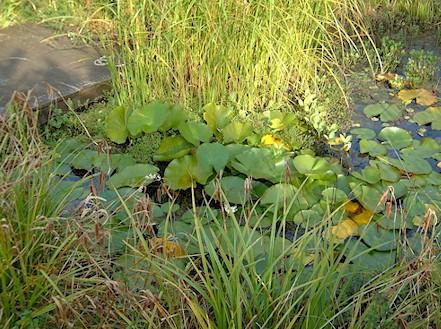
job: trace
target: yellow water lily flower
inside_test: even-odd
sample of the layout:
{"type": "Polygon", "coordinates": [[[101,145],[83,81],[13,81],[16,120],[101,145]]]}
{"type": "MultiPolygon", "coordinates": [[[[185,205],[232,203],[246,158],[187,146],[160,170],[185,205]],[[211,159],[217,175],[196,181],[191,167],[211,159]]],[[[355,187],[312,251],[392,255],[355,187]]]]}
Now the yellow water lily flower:
{"type": "Polygon", "coordinates": [[[262,136],[261,140],[261,144],[266,145],[273,145],[279,148],[284,148],[282,149],[288,150],[290,149],[288,145],[284,143],[283,142],[280,138],[274,136],[269,134],[262,136]]]}
{"type": "Polygon", "coordinates": [[[350,236],[355,236],[359,234],[358,230],[358,226],[357,223],[350,219],[345,219],[340,223],[335,226],[331,227],[331,233],[336,236],[337,239],[342,240],[343,240],[350,236]]]}
{"type": "Polygon", "coordinates": [[[353,214],[357,213],[358,212],[360,208],[360,204],[356,202],[352,201],[348,201],[344,206],[344,208],[348,213],[353,214]]]}
{"type": "Polygon", "coordinates": [[[155,253],[159,253],[164,255],[168,257],[181,257],[185,255],[185,253],[183,249],[177,242],[169,240],[165,238],[162,238],[157,237],[150,239],[150,244],[152,249],[155,253]]]}
{"type": "Polygon", "coordinates": [[[364,225],[369,223],[372,218],[373,214],[372,212],[368,210],[363,208],[362,212],[359,214],[356,215],[351,219],[359,225],[364,225]]]}

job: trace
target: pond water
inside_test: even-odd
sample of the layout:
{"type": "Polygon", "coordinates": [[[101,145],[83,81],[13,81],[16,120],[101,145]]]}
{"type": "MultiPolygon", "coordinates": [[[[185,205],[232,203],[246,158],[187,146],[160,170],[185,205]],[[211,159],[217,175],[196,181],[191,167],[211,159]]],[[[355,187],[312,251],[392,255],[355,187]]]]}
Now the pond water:
{"type": "MultiPolygon", "coordinates": [[[[415,140],[420,140],[425,137],[433,138],[441,145],[441,131],[432,129],[431,125],[420,126],[412,119],[415,114],[426,110],[429,106],[422,106],[413,101],[406,106],[397,96],[398,90],[391,88],[386,82],[376,82],[369,70],[363,72],[357,72],[351,75],[348,82],[352,89],[351,100],[353,105],[352,126],[373,129],[377,134],[385,127],[390,126],[394,126],[402,128],[408,131],[415,140]],[[402,112],[399,118],[395,121],[383,122],[380,120],[373,120],[365,115],[363,111],[367,105],[381,103],[398,105],[402,112]]],[[[441,47],[433,35],[429,35],[419,38],[415,38],[407,42],[406,55],[412,50],[421,50],[432,53],[438,58],[439,68],[441,65],[441,47]]],[[[350,152],[351,166],[355,170],[364,168],[369,163],[369,157],[360,153],[359,139],[354,138],[350,152]]],[[[441,96],[441,70],[438,68],[435,72],[434,78],[429,82],[416,88],[423,88],[432,91],[439,97],[441,96]]],[[[408,62],[409,56],[405,55],[402,60],[402,64],[397,68],[396,73],[404,77],[404,66],[408,62]]],[[[438,172],[441,170],[437,165],[438,161],[434,159],[427,159],[431,164],[434,170],[438,172]]],[[[388,156],[396,158],[398,153],[393,150],[389,150],[388,156]]],[[[441,97],[439,100],[431,106],[441,106],[441,97]]],[[[350,130],[346,133],[350,134],[350,130]]]]}

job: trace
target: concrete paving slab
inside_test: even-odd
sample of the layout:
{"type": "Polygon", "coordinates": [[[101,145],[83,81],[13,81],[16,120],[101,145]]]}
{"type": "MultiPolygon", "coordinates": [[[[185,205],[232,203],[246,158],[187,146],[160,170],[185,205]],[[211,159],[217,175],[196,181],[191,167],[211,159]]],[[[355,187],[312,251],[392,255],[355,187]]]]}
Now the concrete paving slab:
{"type": "Polygon", "coordinates": [[[27,99],[28,107],[46,109],[52,104],[65,108],[66,101],[70,99],[76,107],[84,105],[89,101],[101,97],[105,91],[110,90],[110,73],[107,67],[96,62],[102,55],[98,49],[84,45],[74,45],[69,38],[64,36],[60,37],[54,36],[56,32],[46,27],[35,24],[26,24],[0,29],[0,115],[12,99],[27,99]]]}

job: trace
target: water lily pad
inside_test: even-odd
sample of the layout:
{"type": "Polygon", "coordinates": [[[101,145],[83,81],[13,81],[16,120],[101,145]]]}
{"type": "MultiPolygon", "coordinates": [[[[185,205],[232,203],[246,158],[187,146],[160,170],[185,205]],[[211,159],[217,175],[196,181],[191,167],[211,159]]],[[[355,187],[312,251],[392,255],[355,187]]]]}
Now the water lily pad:
{"type": "Polygon", "coordinates": [[[276,184],[267,189],[263,195],[260,202],[262,205],[269,204],[277,204],[282,205],[290,202],[294,199],[296,195],[298,190],[293,185],[289,184],[284,184],[276,184]]]}
{"type": "Polygon", "coordinates": [[[429,174],[432,170],[430,163],[423,159],[418,157],[415,157],[411,154],[405,153],[402,154],[400,159],[396,159],[388,158],[387,161],[388,163],[405,172],[417,174],[429,174]]]}
{"type": "Polygon", "coordinates": [[[108,181],[108,185],[117,188],[127,186],[135,188],[148,185],[156,179],[156,175],[159,171],[159,168],[149,164],[134,164],[125,168],[118,173],[114,174],[108,181]]]}
{"type": "Polygon", "coordinates": [[[279,131],[284,129],[288,127],[290,127],[298,121],[294,113],[285,113],[278,110],[270,110],[272,111],[267,111],[263,112],[263,115],[264,119],[268,120],[269,125],[271,129],[275,131],[279,131]]]}
{"type": "Polygon", "coordinates": [[[361,139],[371,139],[375,138],[376,134],[374,130],[367,128],[352,128],[350,132],[351,134],[356,136],[361,139]]]}
{"type": "Polygon", "coordinates": [[[154,161],[170,161],[181,157],[189,153],[195,147],[181,136],[177,136],[167,137],[162,140],[160,145],[157,151],[153,157],[154,161]]]}
{"type": "Polygon", "coordinates": [[[275,183],[282,181],[285,173],[286,167],[289,163],[286,159],[276,156],[273,150],[265,148],[249,148],[241,153],[237,154],[234,160],[231,161],[232,167],[238,171],[248,176],[258,179],[265,179],[275,183]]]}
{"type": "Polygon", "coordinates": [[[229,162],[235,160],[236,156],[243,153],[244,152],[249,150],[253,147],[248,146],[250,145],[238,144],[229,144],[225,146],[229,154],[229,162]]]}
{"type": "Polygon", "coordinates": [[[375,104],[371,104],[366,106],[363,111],[366,116],[370,118],[373,117],[380,115],[380,120],[384,122],[394,121],[398,119],[401,115],[401,110],[397,105],[393,104],[382,103],[379,103],[375,104]]]}
{"type": "Polygon", "coordinates": [[[352,172],[353,176],[370,184],[375,184],[379,182],[380,180],[380,173],[379,169],[373,166],[369,166],[358,172],[352,172]]]}
{"type": "Polygon", "coordinates": [[[186,155],[182,157],[171,161],[167,167],[164,172],[164,177],[165,181],[171,189],[176,190],[180,189],[184,190],[194,186],[195,182],[197,182],[204,185],[212,173],[212,168],[208,166],[198,163],[196,158],[190,155],[186,155]]]}
{"type": "Polygon", "coordinates": [[[169,258],[180,257],[184,256],[185,255],[185,251],[184,250],[180,244],[174,241],[169,240],[166,238],[158,237],[154,237],[149,240],[150,245],[151,249],[152,252],[158,254],[162,254],[169,258]]]}
{"type": "Polygon", "coordinates": [[[397,96],[406,104],[408,104],[414,100],[416,100],[417,104],[428,106],[435,104],[438,100],[438,99],[435,94],[431,91],[426,89],[411,89],[407,90],[401,90],[398,94],[397,96]]]}
{"type": "Polygon", "coordinates": [[[346,242],[344,252],[348,262],[349,260],[353,265],[353,266],[361,268],[362,270],[366,270],[373,271],[373,270],[380,271],[388,267],[392,266],[395,262],[395,257],[394,252],[382,252],[374,250],[368,247],[360,240],[351,239],[346,242]]]}
{"type": "Polygon", "coordinates": [[[359,203],[358,202],[350,201],[344,205],[344,209],[350,214],[354,214],[358,212],[361,208],[359,203]]]}
{"type": "Polygon", "coordinates": [[[245,123],[238,122],[236,121],[237,122],[232,122],[230,123],[221,130],[222,131],[223,139],[224,143],[240,143],[244,141],[252,132],[252,128],[249,124],[245,123]]]}
{"type": "Polygon", "coordinates": [[[401,212],[397,213],[395,211],[388,217],[385,215],[382,216],[375,221],[376,225],[378,225],[384,229],[388,230],[392,230],[404,228],[409,229],[413,226],[406,222],[402,216],[401,212]]]}
{"type": "Polygon", "coordinates": [[[383,181],[392,182],[396,182],[400,179],[401,175],[400,171],[397,168],[390,165],[384,162],[377,160],[371,160],[370,163],[373,166],[377,167],[380,173],[380,177],[383,181]]]}
{"type": "Polygon", "coordinates": [[[311,209],[306,209],[308,210],[302,210],[297,213],[294,217],[294,219],[293,219],[296,224],[301,225],[304,227],[309,227],[319,225],[323,220],[323,215],[315,210],[311,209]]]}
{"type": "Polygon", "coordinates": [[[169,116],[170,105],[163,103],[157,102],[153,102],[143,106],[139,107],[133,110],[131,114],[129,115],[127,123],[127,128],[132,136],[137,136],[142,132],[147,133],[151,133],[159,130],[160,127],[165,123],[169,116]]]}
{"type": "Polygon", "coordinates": [[[210,103],[203,107],[204,112],[203,117],[207,124],[216,136],[219,136],[220,130],[222,129],[230,123],[233,115],[232,111],[222,106],[217,105],[210,103]]]}
{"type": "Polygon", "coordinates": [[[441,185],[441,173],[439,173],[432,171],[429,175],[425,175],[424,178],[426,180],[427,184],[437,185],[437,186],[441,185]]]}
{"type": "Polygon", "coordinates": [[[124,169],[129,166],[133,165],[137,162],[128,154],[111,154],[110,157],[110,163],[106,154],[105,159],[101,158],[103,161],[99,164],[99,168],[104,172],[107,173],[111,173],[111,171],[115,170],[120,171],[124,169]]]}
{"type": "Polygon", "coordinates": [[[230,158],[230,154],[227,147],[222,144],[218,143],[204,143],[197,148],[196,155],[197,161],[202,164],[205,163],[209,166],[212,166],[218,173],[225,168],[230,158]]]}
{"type": "Polygon", "coordinates": [[[95,165],[97,161],[98,154],[97,151],[89,150],[83,150],[79,152],[78,153],[72,161],[72,166],[77,169],[90,171],[95,165]]]}
{"type": "Polygon", "coordinates": [[[441,151],[441,145],[435,140],[427,137],[420,140],[415,140],[412,146],[402,149],[401,152],[403,154],[408,154],[414,157],[427,158],[429,158],[436,154],[436,153],[441,151]]]}
{"type": "Polygon", "coordinates": [[[393,193],[396,200],[397,199],[401,198],[407,194],[409,189],[412,185],[412,183],[409,184],[409,180],[407,178],[403,178],[396,182],[382,182],[382,190],[385,191],[390,187],[394,188],[393,189],[393,193]]]}
{"type": "Polygon", "coordinates": [[[120,106],[113,109],[108,115],[106,119],[106,134],[108,138],[112,141],[116,143],[121,144],[125,142],[128,136],[128,130],[126,126],[126,109],[124,106],[120,106]]]}
{"type": "Polygon", "coordinates": [[[387,147],[379,143],[375,140],[370,140],[362,139],[360,142],[360,153],[369,153],[370,156],[375,157],[382,155],[386,155],[387,153],[387,147]]]}
{"type": "Polygon", "coordinates": [[[388,143],[392,148],[397,149],[401,149],[408,146],[412,144],[413,140],[409,132],[401,128],[395,127],[386,127],[381,130],[379,134],[379,138],[384,141],[388,143]]]}
{"type": "MultiPolygon", "coordinates": [[[[257,181],[252,181],[251,189],[248,194],[245,189],[245,179],[237,176],[227,176],[220,179],[219,181],[223,194],[229,203],[236,204],[243,204],[247,201],[260,197],[267,188],[265,185],[257,181]]],[[[218,181],[214,180],[205,186],[205,190],[211,197],[215,197],[216,187],[217,182],[218,181]]]]}
{"type": "Polygon", "coordinates": [[[379,203],[383,195],[383,191],[379,190],[377,187],[368,185],[361,185],[357,183],[353,182],[350,185],[353,193],[356,198],[361,204],[365,208],[374,213],[382,211],[384,209],[384,205],[380,204],[379,203]]]}
{"type": "Polygon", "coordinates": [[[362,240],[369,246],[374,249],[380,251],[387,251],[394,250],[397,245],[397,239],[399,236],[399,232],[392,230],[386,230],[378,226],[371,222],[371,223],[360,228],[360,232],[362,240]]]}
{"type": "Polygon", "coordinates": [[[326,159],[318,157],[313,156],[308,154],[302,154],[295,157],[293,161],[294,165],[298,172],[305,175],[310,175],[319,174],[329,169],[329,163],[326,159]]]}
{"type": "Polygon", "coordinates": [[[181,106],[177,105],[173,105],[168,108],[168,116],[167,118],[162,124],[159,128],[159,131],[164,132],[165,132],[171,129],[176,129],[183,123],[187,120],[187,115],[183,108],[181,106]]]}
{"type": "Polygon", "coordinates": [[[181,134],[187,141],[196,146],[197,146],[202,142],[209,142],[213,134],[210,128],[205,124],[201,122],[184,122],[179,125],[178,129],[181,134]]]}
{"type": "Polygon", "coordinates": [[[418,113],[414,115],[414,119],[419,125],[423,125],[430,124],[433,130],[441,130],[441,107],[430,107],[424,111],[418,113]]]}
{"type": "Polygon", "coordinates": [[[345,192],[339,189],[334,187],[330,187],[322,191],[322,195],[328,204],[340,204],[348,200],[348,198],[345,192]]]}

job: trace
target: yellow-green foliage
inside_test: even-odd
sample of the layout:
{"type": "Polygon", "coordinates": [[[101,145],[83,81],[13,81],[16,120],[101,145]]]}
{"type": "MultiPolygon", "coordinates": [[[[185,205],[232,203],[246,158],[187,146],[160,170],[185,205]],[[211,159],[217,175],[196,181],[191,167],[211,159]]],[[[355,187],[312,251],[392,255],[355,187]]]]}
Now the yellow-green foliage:
{"type": "Polygon", "coordinates": [[[313,0],[303,1],[217,1],[205,0],[196,2],[187,0],[177,1],[132,0],[128,1],[117,1],[116,10],[118,38],[122,51],[121,57],[125,63],[121,76],[114,81],[121,102],[142,102],[146,99],[161,99],[189,106],[210,103],[233,103],[240,109],[249,111],[272,107],[287,107],[296,95],[301,95],[305,89],[317,89],[316,78],[323,70],[334,76],[334,65],[341,62],[335,53],[356,41],[360,32],[365,33],[358,1],[313,0]]]}

